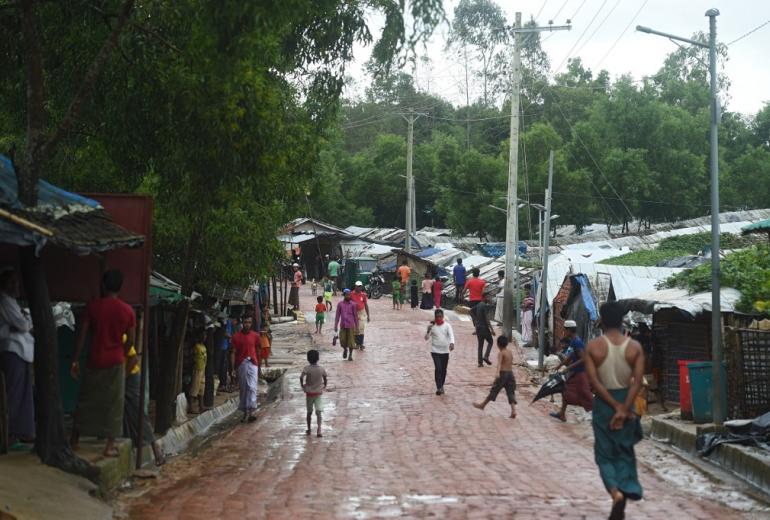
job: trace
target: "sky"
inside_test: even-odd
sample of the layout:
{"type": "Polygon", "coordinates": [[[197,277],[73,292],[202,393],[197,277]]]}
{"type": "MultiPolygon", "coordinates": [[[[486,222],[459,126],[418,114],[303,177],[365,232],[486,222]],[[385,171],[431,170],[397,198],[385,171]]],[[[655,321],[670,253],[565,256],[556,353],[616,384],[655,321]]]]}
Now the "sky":
{"type": "MultiPolygon", "coordinates": [[[[662,66],[667,54],[676,50],[677,46],[666,38],[637,32],[636,24],[688,38],[697,31],[708,32],[708,19],[704,13],[711,8],[718,8],[721,14],[717,18],[717,40],[728,44],[770,19],[770,1],[762,0],[496,0],[512,26],[516,11],[521,12],[524,21],[541,12],[536,19],[540,25],[547,25],[550,19],[557,25],[563,25],[571,17],[572,30],[541,34],[543,49],[549,54],[552,74],[565,70],[568,57],[580,56],[585,66],[596,72],[605,68],[613,78],[629,73],[637,79],[653,74],[662,66]]],[[[754,115],[770,98],[770,23],[729,46],[729,59],[724,69],[731,82],[726,110],[754,115]]],[[[431,65],[407,71],[414,74],[419,88],[458,104],[465,104],[461,65],[444,51],[444,39],[450,28],[444,24],[438,27],[427,47],[418,49],[418,56],[429,56],[431,65]]],[[[360,46],[355,50],[355,60],[349,71],[354,81],[347,86],[346,95],[353,97],[361,93],[369,81],[362,69],[372,49],[360,46]]],[[[444,0],[446,17],[451,20],[457,0],[444,0]]],[[[480,95],[480,85],[471,88],[472,98],[480,95]]],[[[375,18],[372,22],[373,33],[379,23],[375,18]]]]}

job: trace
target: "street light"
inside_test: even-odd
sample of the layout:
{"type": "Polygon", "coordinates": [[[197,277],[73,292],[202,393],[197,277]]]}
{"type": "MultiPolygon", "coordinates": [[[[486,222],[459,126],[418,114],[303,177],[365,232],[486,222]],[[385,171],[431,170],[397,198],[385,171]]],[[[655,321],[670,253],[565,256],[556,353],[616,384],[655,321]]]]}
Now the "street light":
{"type": "Polygon", "coordinates": [[[711,116],[710,125],[710,170],[711,192],[711,242],[712,256],[711,260],[712,284],[711,334],[712,338],[712,371],[713,419],[715,424],[722,424],[726,416],[726,407],[721,390],[722,386],[722,374],[721,370],[723,357],[722,344],[720,288],[720,267],[719,262],[720,240],[718,161],[718,134],[719,108],[717,94],[716,18],[721,13],[716,9],[709,9],[705,14],[709,19],[709,39],[708,44],[690,39],[654,30],[648,27],[637,26],[637,31],[661,36],[674,40],[682,41],[700,47],[709,49],[710,93],[711,116]]]}

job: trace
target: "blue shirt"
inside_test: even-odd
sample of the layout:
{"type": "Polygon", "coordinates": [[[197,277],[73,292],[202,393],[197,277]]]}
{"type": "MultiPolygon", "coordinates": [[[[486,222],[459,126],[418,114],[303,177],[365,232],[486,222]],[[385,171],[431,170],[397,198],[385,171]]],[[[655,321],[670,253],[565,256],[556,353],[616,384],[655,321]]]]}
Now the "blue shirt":
{"type": "Polygon", "coordinates": [[[230,339],[228,336],[232,337],[235,332],[231,319],[227,319],[225,327],[226,334],[223,338],[222,343],[220,348],[224,351],[228,350],[230,343],[230,339]]]}
{"type": "Polygon", "coordinates": [[[466,280],[466,271],[465,267],[461,264],[457,264],[453,269],[453,273],[455,284],[464,284],[466,280]]]}
{"type": "MultiPolygon", "coordinates": [[[[570,342],[567,353],[567,355],[570,359],[569,364],[575,363],[581,360],[583,356],[585,348],[584,344],[581,338],[576,335],[570,342]]],[[[578,373],[585,372],[585,366],[583,362],[577,366],[571,369],[573,373],[578,373]]]]}

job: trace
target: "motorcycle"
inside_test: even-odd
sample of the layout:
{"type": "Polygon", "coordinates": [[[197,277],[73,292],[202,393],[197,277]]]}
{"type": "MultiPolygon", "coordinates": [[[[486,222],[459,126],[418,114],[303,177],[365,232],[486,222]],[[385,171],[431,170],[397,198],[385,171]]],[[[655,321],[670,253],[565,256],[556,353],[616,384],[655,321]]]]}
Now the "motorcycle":
{"type": "Polygon", "coordinates": [[[375,272],[370,274],[367,282],[365,285],[365,289],[368,297],[374,299],[378,299],[382,297],[385,284],[384,278],[380,274],[375,272]]]}

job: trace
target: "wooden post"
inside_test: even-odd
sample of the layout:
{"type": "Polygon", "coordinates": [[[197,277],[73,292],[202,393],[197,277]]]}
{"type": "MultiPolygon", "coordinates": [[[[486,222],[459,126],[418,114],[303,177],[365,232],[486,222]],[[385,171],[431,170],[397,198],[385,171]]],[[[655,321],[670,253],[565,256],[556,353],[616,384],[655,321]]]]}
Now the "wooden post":
{"type": "Polygon", "coordinates": [[[144,429],[143,428],[145,416],[144,413],[145,393],[146,371],[145,353],[146,349],[143,341],[145,336],[144,332],[146,320],[145,313],[145,309],[142,309],[139,317],[135,345],[134,345],[140,369],[140,390],[138,406],[139,408],[137,416],[138,418],[137,430],[138,434],[137,438],[136,455],[136,469],[142,468],[142,450],[144,429]]]}
{"type": "Polygon", "coordinates": [[[272,291],[273,305],[274,309],[273,314],[277,316],[279,315],[278,302],[277,288],[276,277],[277,276],[273,275],[272,280],[272,291]]]}

